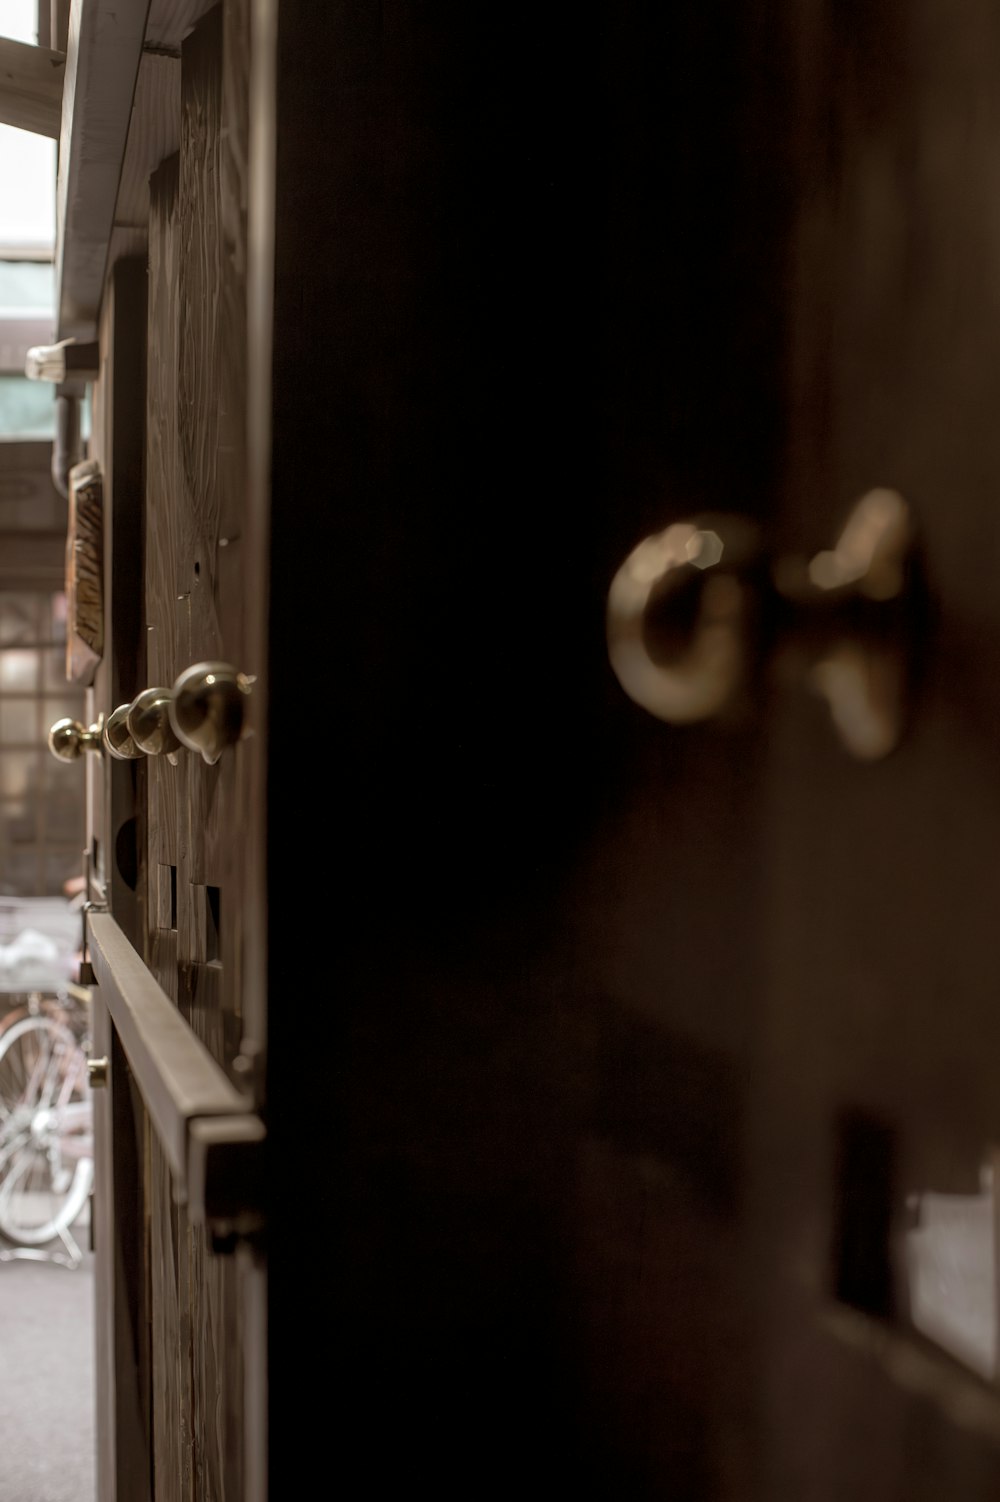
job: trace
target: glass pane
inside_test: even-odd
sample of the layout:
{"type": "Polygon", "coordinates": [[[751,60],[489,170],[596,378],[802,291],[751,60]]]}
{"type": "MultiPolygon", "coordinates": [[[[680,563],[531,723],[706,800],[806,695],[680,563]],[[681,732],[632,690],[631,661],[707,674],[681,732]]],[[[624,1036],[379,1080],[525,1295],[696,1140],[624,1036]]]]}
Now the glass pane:
{"type": "Polygon", "coordinates": [[[38,640],[40,596],[33,594],[5,594],[0,594],[0,646],[26,644],[33,645],[38,640]]]}
{"type": "Polygon", "coordinates": [[[38,42],[38,16],[36,0],[5,0],[3,18],[0,22],[0,35],[34,45],[38,42]]]}
{"type": "Polygon", "coordinates": [[[54,276],[52,263],[45,261],[0,261],[0,306],[20,310],[26,309],[51,311],[54,306],[54,276]]]}
{"type": "Polygon", "coordinates": [[[39,822],[43,824],[46,842],[52,844],[73,844],[82,849],[85,836],[84,799],[83,779],[73,776],[72,769],[57,763],[50,757],[45,764],[48,781],[44,795],[44,806],[41,810],[39,822]]]}
{"type": "Polygon", "coordinates": [[[30,699],[0,699],[0,744],[38,744],[39,735],[37,708],[37,701],[30,699]]]}
{"type": "Polygon", "coordinates": [[[40,753],[33,751],[12,751],[0,749],[0,796],[6,798],[23,796],[28,792],[37,788],[39,784],[40,762],[40,753]]]}
{"type": "Polygon", "coordinates": [[[74,694],[70,689],[65,694],[54,696],[46,696],[41,703],[42,712],[41,739],[46,742],[50,726],[56,721],[62,718],[72,718],[82,722],[84,715],[84,697],[82,693],[74,694]]]}
{"type": "Polygon", "coordinates": [[[40,882],[39,860],[34,849],[27,849],[12,853],[5,852],[0,867],[0,892],[9,895],[37,895],[40,882]]]}
{"type": "Polygon", "coordinates": [[[64,591],[53,595],[51,600],[50,621],[50,633],[47,639],[55,643],[65,643],[67,631],[67,597],[64,591]]]}
{"type": "Polygon", "coordinates": [[[38,653],[33,650],[24,650],[15,649],[0,651],[0,691],[5,690],[9,692],[34,692],[37,686],[38,672],[38,653]]]}
{"type": "Polygon", "coordinates": [[[43,687],[49,690],[54,689],[65,691],[67,685],[66,656],[64,647],[46,650],[43,654],[43,687]]]}
{"type": "Polygon", "coordinates": [[[46,850],[44,861],[46,895],[63,895],[64,883],[69,879],[80,875],[82,867],[82,839],[80,848],[70,848],[60,851],[46,850]]]}
{"type": "MultiPolygon", "coordinates": [[[[4,249],[26,256],[45,255],[50,259],[54,243],[56,143],[44,135],[0,125],[0,181],[4,186],[4,212],[0,232],[0,242],[4,249]]],[[[10,25],[11,0],[3,0],[4,23],[10,25]]]]}
{"type": "Polygon", "coordinates": [[[6,853],[11,846],[34,842],[37,834],[33,808],[24,797],[5,804],[0,804],[0,869],[6,859],[6,853]]]}
{"type": "Polygon", "coordinates": [[[0,376],[0,439],[52,438],[54,434],[55,403],[52,384],[46,381],[35,381],[23,376],[6,374],[0,376]]]}

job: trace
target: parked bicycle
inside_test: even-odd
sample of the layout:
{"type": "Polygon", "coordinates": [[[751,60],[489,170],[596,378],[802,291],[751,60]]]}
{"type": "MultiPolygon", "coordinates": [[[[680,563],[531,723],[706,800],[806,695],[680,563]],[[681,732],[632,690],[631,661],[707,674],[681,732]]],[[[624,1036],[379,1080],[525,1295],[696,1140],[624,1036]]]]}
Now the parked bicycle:
{"type": "Polygon", "coordinates": [[[55,994],[31,993],[0,1020],[0,1261],[23,1256],[75,1266],[83,1259],[72,1229],[87,1205],[93,1180],[93,1126],[87,1063],[89,1051],[89,993],[85,987],[68,985],[55,994]]]}

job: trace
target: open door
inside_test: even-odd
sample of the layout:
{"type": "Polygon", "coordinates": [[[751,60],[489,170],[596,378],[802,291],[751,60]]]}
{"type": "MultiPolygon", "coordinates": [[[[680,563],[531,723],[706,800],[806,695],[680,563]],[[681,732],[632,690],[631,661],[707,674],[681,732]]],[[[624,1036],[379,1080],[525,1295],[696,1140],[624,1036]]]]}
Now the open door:
{"type": "MultiPolygon", "coordinates": [[[[997,690],[998,270],[994,201],[1000,33],[980,6],[748,7],[722,1],[690,10],[626,2],[566,21],[547,12],[493,27],[402,7],[331,25],[332,49],[296,79],[300,98],[323,107],[329,197],[309,204],[308,232],[324,250],[298,285],[277,283],[284,318],[309,307],[309,348],[324,351],[318,394],[296,392],[288,358],[281,430],[298,436],[273,557],[296,572],[324,653],[308,702],[336,747],[328,816],[329,902],[305,899],[329,988],[307,1088],[334,1101],[325,1259],[307,1259],[297,1288],[336,1385],[338,1461],[388,1491],[422,1474],[439,1495],[682,1498],[991,1497],[1000,1478],[993,1345],[990,1209],[980,1177],[996,1139],[997,690]],[[610,663],[604,627],[612,582],[638,543],[707,512],[748,518],[760,542],[744,580],[746,675],[719,717],[682,726],[656,718],[625,693],[610,663]],[[903,497],[920,538],[892,619],[844,586],[826,611],[814,597],[855,503],[877,491],[903,497]],[[974,1268],[980,1357],[915,1314],[913,1265],[949,1194],[970,1229],[954,1265],[974,1268]],[[889,734],[844,743],[854,704],[899,668],[889,734]]],[[[692,647],[702,585],[688,552],[682,606],[643,625],[654,668],[692,647]]],[[[327,1386],[300,1400],[316,1434],[332,1397],[327,1386]]],[[[315,150],[303,109],[281,158],[315,150]]],[[[271,683],[287,712],[309,678],[271,683]]]]}
{"type": "Polygon", "coordinates": [[[243,674],[241,732],[211,766],[196,752],[91,760],[95,902],[87,928],[110,1083],[97,1116],[103,1500],[283,1496],[298,1476],[361,1475],[377,1496],[429,1485],[437,1496],[736,1499],[990,1499],[1000,1484],[991,1167],[996,1142],[994,934],[1000,893],[996,651],[1000,260],[993,203],[1000,136],[1000,31],[981,6],[932,0],[862,7],[606,4],[593,19],[468,8],[256,2],[211,13],[184,45],[182,144],[152,182],[148,262],[115,266],[104,311],[96,426],[108,492],[108,633],[94,718],[211,660],[243,674]],[[658,550],[634,633],[653,678],[722,661],[722,686],[685,717],[651,713],[606,637],[611,584],[639,543],[693,522],[658,550]],[[894,586],[870,589],[872,557],[842,539],[853,506],[873,493],[906,503],[894,586]],[[940,1290],[942,1265],[963,1268],[958,1305],[940,1290]],[[755,530],[735,551],[734,514],[755,530]]]}
{"type": "Polygon", "coordinates": [[[96,1100],[96,1188],[98,1492],[103,1502],[202,1497],[248,1499],[266,1496],[266,1269],[263,1239],[263,911],[262,782],[265,735],[251,690],[260,673],[266,622],[266,563],[247,495],[247,215],[249,7],[230,3],[210,10],[180,45],[180,146],[151,173],[145,253],[119,255],[109,270],[102,306],[91,453],[103,478],[105,648],[91,692],[91,718],[99,732],[90,762],[89,901],[85,923],[87,976],[93,986],[94,1050],[103,1060],[96,1100]]]}

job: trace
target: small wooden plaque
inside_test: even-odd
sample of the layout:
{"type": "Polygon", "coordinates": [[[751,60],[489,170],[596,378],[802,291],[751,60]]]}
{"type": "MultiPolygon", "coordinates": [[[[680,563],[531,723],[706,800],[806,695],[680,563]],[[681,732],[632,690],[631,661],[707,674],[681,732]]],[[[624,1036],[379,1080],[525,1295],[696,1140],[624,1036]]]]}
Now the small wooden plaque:
{"type": "Polygon", "coordinates": [[[67,623],[66,672],[69,681],[86,685],[92,684],[103,650],[103,485],[100,467],[96,460],[86,460],[73,467],[69,475],[69,511],[66,556],[67,623]]]}

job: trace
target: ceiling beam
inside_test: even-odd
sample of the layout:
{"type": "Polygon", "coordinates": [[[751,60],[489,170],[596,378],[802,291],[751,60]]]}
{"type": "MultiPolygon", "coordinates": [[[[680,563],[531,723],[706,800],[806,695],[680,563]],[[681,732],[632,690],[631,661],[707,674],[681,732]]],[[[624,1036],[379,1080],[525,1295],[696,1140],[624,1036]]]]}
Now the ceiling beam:
{"type": "Polygon", "coordinates": [[[95,338],[115,206],[144,39],[149,0],[71,0],[59,146],[56,231],[57,337],[95,338]]]}
{"type": "Polygon", "coordinates": [[[5,38],[0,38],[0,123],[56,139],[60,137],[66,57],[63,53],[5,38]]]}

